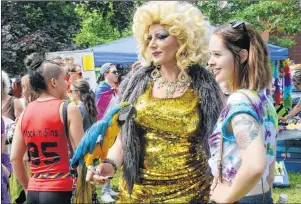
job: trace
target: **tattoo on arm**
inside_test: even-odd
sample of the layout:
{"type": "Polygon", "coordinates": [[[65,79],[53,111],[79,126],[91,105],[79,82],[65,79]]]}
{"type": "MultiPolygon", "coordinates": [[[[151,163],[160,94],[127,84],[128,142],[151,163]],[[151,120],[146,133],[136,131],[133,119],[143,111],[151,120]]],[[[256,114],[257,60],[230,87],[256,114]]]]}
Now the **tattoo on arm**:
{"type": "Polygon", "coordinates": [[[234,135],[235,135],[237,144],[240,150],[245,150],[251,143],[259,134],[260,126],[256,120],[251,116],[247,114],[239,114],[232,119],[232,127],[234,135]]]}

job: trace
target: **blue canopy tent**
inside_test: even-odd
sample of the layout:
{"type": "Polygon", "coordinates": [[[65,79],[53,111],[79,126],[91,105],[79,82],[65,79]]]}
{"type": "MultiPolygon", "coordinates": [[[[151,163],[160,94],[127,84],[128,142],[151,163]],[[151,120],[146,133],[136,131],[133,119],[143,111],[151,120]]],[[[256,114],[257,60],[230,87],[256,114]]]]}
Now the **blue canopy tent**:
{"type": "Polygon", "coordinates": [[[268,44],[268,47],[271,61],[272,60],[283,60],[289,58],[288,48],[285,48],[278,46],[270,44],[268,44]]]}
{"type": "MultiPolygon", "coordinates": [[[[93,50],[94,54],[94,62],[96,67],[98,67],[107,62],[110,62],[114,64],[125,64],[130,65],[134,63],[134,62],[138,60],[138,50],[136,42],[133,36],[128,37],[124,38],[118,40],[89,48],[88,50],[93,50]]],[[[270,54],[272,60],[282,60],[288,58],[288,49],[286,48],[281,47],[269,44],[268,43],[268,47],[270,54]]],[[[210,36],[215,28],[216,27],[212,26],[210,27],[209,36],[210,36]]]]}
{"type": "Polygon", "coordinates": [[[133,64],[138,58],[138,49],[136,43],[133,36],[128,37],[124,38],[118,40],[100,45],[90,48],[88,49],[93,49],[95,66],[98,67],[107,62],[110,62],[114,64],[133,64]]]}

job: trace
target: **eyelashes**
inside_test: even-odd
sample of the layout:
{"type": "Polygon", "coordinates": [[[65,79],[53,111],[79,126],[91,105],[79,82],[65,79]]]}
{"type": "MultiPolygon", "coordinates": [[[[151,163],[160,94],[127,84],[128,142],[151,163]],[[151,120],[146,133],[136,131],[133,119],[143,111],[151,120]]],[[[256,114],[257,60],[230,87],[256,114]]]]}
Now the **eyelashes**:
{"type": "Polygon", "coordinates": [[[158,37],[160,39],[164,39],[168,37],[170,35],[168,34],[159,34],[158,37]]]}
{"type": "MultiPolygon", "coordinates": [[[[157,34],[157,38],[161,40],[165,39],[170,36],[169,35],[169,34],[157,34]]],[[[149,41],[151,41],[153,37],[152,36],[148,36],[147,39],[149,41]]]]}

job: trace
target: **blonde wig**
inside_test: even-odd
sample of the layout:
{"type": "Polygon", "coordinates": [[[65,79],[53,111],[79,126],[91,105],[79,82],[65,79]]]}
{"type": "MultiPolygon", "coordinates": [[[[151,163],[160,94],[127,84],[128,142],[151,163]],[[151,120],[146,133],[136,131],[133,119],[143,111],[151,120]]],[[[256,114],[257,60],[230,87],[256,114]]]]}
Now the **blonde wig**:
{"type": "Polygon", "coordinates": [[[154,24],[159,24],[165,28],[170,33],[168,34],[175,36],[177,40],[179,48],[176,54],[177,65],[183,70],[192,64],[206,64],[208,57],[208,37],[210,25],[206,18],[199,9],[186,2],[170,1],[151,1],[138,8],[134,16],[133,25],[133,31],[134,37],[137,42],[139,49],[139,54],[142,59],[141,63],[145,66],[149,66],[153,63],[151,54],[148,50],[149,41],[147,40],[149,33],[149,27],[154,24]]]}

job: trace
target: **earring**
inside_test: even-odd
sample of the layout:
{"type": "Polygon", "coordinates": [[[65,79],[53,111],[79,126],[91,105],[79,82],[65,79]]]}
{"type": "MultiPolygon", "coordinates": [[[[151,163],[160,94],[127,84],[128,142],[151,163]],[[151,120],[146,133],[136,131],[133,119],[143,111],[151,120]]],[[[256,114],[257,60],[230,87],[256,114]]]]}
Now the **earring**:
{"type": "Polygon", "coordinates": [[[190,77],[191,76],[188,76],[186,72],[182,70],[178,76],[178,81],[183,83],[188,82],[191,80],[190,77]]]}
{"type": "Polygon", "coordinates": [[[159,70],[160,66],[157,66],[151,73],[151,77],[155,80],[161,77],[161,72],[159,70]]]}

